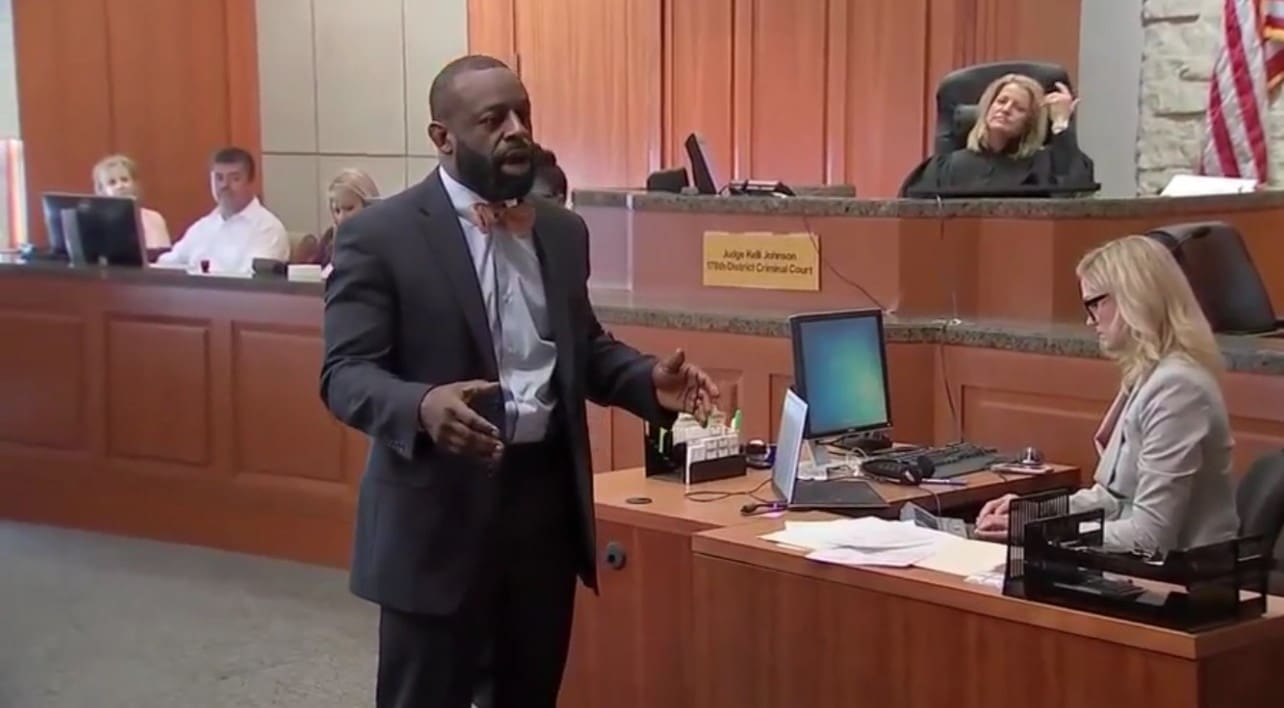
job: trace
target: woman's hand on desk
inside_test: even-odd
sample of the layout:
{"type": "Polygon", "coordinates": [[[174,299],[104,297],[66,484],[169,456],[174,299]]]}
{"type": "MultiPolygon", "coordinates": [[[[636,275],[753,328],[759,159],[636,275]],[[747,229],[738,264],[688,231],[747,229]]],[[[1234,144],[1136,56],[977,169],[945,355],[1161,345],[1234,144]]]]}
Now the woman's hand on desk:
{"type": "Polygon", "coordinates": [[[979,539],[994,540],[1006,540],[1008,529],[1010,501],[1017,496],[1014,494],[1007,494],[990,501],[985,504],[978,515],[973,534],[979,539]]]}

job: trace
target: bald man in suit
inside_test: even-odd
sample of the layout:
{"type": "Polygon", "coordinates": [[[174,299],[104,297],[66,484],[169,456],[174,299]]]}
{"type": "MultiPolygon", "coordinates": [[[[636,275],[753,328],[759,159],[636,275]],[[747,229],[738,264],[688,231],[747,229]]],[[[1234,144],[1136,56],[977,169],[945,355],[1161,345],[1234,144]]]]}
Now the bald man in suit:
{"type": "Polygon", "coordinates": [[[615,340],[597,321],[588,296],[588,233],[582,218],[551,202],[528,197],[535,175],[529,99],[520,79],[497,59],[472,55],[450,63],[432,83],[430,134],[441,164],[421,183],[364,210],[339,228],[325,305],[325,355],[321,377],[322,398],[341,421],[368,434],[373,442],[359,494],[351,582],[354,593],[381,605],[377,702],[379,708],[466,708],[478,681],[480,657],[489,645],[494,708],[555,708],[568,647],[576,576],[595,587],[595,537],[586,401],[621,407],[664,426],[680,411],[706,417],[719,393],[709,377],[678,351],[661,362],[615,340]]]}

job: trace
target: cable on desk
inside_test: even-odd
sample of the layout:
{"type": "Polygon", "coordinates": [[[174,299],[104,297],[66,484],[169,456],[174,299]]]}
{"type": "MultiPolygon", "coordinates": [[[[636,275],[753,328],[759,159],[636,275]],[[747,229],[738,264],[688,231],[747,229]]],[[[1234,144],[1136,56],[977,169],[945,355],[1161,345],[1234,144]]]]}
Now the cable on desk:
{"type": "Polygon", "coordinates": [[[711,503],[741,496],[747,497],[756,502],[765,504],[770,502],[757,496],[758,492],[772,480],[768,477],[750,490],[729,491],[723,490],[698,490],[685,492],[684,497],[688,500],[699,503],[711,503]]]}
{"type": "MultiPolygon", "coordinates": [[[[900,483],[870,475],[862,473],[860,475],[843,479],[854,481],[862,481],[878,485],[886,485],[907,486],[900,483]]],[[[936,516],[941,516],[943,508],[940,493],[929,484],[915,485],[917,489],[929,493],[934,499],[936,516]]]]}
{"type": "Polygon", "coordinates": [[[929,485],[920,485],[921,488],[931,494],[934,499],[935,507],[935,513],[938,517],[942,515],[942,503],[939,492],[938,492],[929,485]]]}

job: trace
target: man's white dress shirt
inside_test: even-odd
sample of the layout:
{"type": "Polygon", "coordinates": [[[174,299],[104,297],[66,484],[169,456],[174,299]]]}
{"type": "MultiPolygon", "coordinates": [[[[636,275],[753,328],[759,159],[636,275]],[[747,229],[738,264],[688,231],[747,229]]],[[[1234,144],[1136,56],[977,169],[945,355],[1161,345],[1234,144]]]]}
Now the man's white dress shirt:
{"type": "Polygon", "coordinates": [[[253,258],[267,258],[285,262],[289,261],[291,249],[288,235],[282,222],[255,198],[241,211],[225,220],[217,208],[193,224],[170,252],[160,255],[158,265],[181,265],[193,270],[199,269],[201,261],[209,260],[209,273],[250,274],[253,258]]]}

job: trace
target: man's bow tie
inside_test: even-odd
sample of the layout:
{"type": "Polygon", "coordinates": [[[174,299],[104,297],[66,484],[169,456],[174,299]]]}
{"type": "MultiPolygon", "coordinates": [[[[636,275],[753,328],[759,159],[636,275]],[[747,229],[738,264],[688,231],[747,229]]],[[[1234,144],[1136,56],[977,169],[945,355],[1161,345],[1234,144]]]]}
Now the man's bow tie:
{"type": "Polygon", "coordinates": [[[499,226],[513,236],[526,236],[530,234],[535,220],[535,209],[531,203],[523,201],[513,205],[480,203],[472,205],[473,217],[473,223],[484,233],[489,235],[495,226],[499,226]]]}

